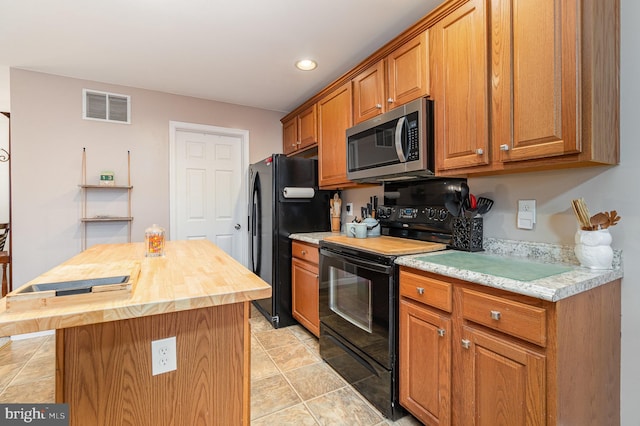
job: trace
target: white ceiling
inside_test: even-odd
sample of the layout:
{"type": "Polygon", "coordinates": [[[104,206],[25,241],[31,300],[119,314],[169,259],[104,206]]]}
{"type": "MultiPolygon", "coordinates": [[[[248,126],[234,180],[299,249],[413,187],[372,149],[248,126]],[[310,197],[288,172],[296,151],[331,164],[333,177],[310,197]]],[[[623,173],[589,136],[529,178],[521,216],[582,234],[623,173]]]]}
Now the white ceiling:
{"type": "Polygon", "coordinates": [[[115,0],[0,0],[0,77],[4,68],[11,67],[191,96],[279,111],[288,112],[350,69],[434,8],[441,0],[115,0]],[[309,56],[320,63],[316,71],[304,72],[294,69],[294,61],[309,56]]]}

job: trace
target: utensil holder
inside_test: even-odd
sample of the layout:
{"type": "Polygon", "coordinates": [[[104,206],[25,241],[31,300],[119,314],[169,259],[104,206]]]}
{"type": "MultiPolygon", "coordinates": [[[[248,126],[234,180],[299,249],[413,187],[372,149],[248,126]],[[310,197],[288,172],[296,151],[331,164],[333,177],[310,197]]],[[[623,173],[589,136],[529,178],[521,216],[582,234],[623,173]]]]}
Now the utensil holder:
{"type": "Polygon", "coordinates": [[[450,247],[454,249],[472,252],[481,251],[483,250],[483,218],[478,216],[473,218],[463,217],[454,217],[452,225],[452,238],[450,247]]]}
{"type": "Polygon", "coordinates": [[[340,216],[331,216],[331,232],[340,232],[340,224],[341,220],[340,216]]]}

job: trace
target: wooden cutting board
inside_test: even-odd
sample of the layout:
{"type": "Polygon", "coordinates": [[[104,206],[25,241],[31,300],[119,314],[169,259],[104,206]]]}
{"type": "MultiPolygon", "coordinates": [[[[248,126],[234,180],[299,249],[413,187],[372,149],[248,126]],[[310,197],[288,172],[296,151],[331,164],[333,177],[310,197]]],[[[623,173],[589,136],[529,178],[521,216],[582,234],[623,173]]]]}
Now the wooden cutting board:
{"type": "Polygon", "coordinates": [[[75,305],[81,303],[88,303],[100,301],[112,301],[131,297],[136,285],[141,266],[139,261],[124,261],[105,264],[61,265],[45,273],[18,289],[6,295],[6,312],[75,305]],[[23,293],[19,291],[24,287],[34,284],[53,283],[78,280],[111,277],[129,275],[128,281],[123,283],[110,284],[94,287],[93,292],[61,296],[56,296],[56,290],[35,291],[23,293]]]}
{"type": "Polygon", "coordinates": [[[345,236],[344,234],[337,236],[330,236],[324,239],[324,240],[343,245],[385,255],[403,255],[421,253],[444,250],[447,248],[446,244],[437,243],[413,240],[395,237],[383,236],[359,239],[345,236]]]}

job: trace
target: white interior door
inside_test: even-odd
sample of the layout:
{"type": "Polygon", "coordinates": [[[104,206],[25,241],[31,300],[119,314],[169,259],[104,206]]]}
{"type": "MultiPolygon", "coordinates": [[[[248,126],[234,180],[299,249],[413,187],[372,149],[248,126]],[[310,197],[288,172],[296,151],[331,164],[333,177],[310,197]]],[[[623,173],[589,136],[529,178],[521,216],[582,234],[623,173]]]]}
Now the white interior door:
{"type": "Polygon", "coordinates": [[[207,239],[211,241],[237,260],[246,265],[246,199],[245,168],[243,157],[243,150],[247,137],[247,132],[232,129],[210,128],[205,132],[178,128],[174,129],[172,156],[173,169],[172,178],[172,214],[170,236],[172,240],[197,239],[207,239]]]}

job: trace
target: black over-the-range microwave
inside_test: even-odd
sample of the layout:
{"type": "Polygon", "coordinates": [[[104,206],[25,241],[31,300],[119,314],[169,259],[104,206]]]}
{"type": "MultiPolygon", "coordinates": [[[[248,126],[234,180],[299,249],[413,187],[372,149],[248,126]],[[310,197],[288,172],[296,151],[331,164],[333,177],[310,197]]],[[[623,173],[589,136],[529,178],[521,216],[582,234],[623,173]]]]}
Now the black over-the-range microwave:
{"type": "Polygon", "coordinates": [[[433,101],[426,98],[421,98],[361,123],[346,131],[347,145],[347,179],[358,182],[375,182],[401,180],[434,175],[434,134],[433,101]]]}

